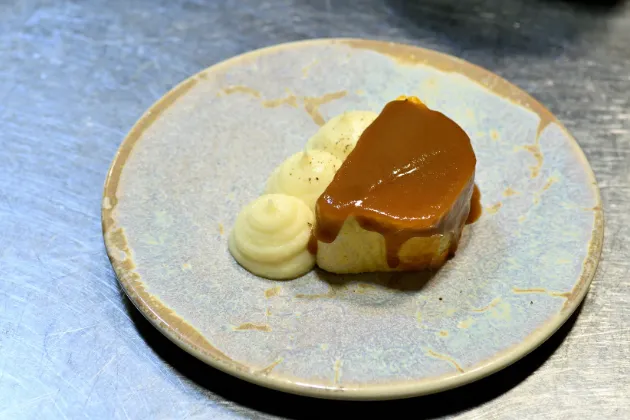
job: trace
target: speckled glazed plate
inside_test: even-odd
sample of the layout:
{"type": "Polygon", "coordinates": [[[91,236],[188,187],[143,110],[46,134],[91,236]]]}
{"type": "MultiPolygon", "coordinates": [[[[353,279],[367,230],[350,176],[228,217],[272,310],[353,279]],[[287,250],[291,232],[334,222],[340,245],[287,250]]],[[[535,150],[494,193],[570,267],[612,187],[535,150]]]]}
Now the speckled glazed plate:
{"type": "Polygon", "coordinates": [[[108,253],[123,288],[140,311],[160,330],[183,349],[215,367],[249,381],[288,392],[334,399],[386,399],[421,395],[462,385],[501,369],[533,350],[559,328],[584,298],[599,259],[603,230],[603,221],[597,184],[588,163],[574,139],[543,106],[513,85],[483,69],[453,57],[411,46],[360,40],[315,40],[262,49],[225,61],[185,80],[149,109],[131,131],[118,152],[107,179],[103,203],[103,227],[108,253]],[[478,159],[476,177],[485,210],[480,220],[466,228],[458,254],[437,273],[381,274],[338,276],[316,271],[290,282],[271,281],[251,275],[235,262],[227,250],[227,235],[240,208],[262,192],[267,176],[285,158],[303,148],[308,138],[328,119],[349,109],[380,111],[385,103],[401,94],[414,95],[459,123],[470,136],[478,159]]]}

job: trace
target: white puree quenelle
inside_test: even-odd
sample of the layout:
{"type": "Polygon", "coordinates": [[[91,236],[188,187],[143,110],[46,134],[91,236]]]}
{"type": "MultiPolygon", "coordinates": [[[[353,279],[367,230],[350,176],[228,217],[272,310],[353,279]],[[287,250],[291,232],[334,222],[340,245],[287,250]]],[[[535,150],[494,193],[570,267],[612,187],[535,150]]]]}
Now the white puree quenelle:
{"type": "Polygon", "coordinates": [[[267,183],[265,194],[244,207],[239,214],[229,238],[229,250],[238,263],[254,274],[271,279],[289,279],[299,277],[313,268],[316,260],[307,248],[314,220],[315,203],[330,183],[342,163],[353,149],[362,133],[377,117],[376,113],[369,111],[349,111],[330,120],[308,141],[305,152],[299,152],[290,157],[274,170],[267,183]]]}
{"type": "Polygon", "coordinates": [[[303,152],[298,152],[287,159],[279,166],[272,173],[268,180],[265,192],[266,194],[276,193],[285,194],[297,197],[304,201],[313,212],[315,211],[315,205],[317,200],[331,182],[337,170],[341,167],[342,161],[328,152],[317,150],[303,152]]]}
{"type": "Polygon", "coordinates": [[[254,274],[273,279],[285,279],[294,278],[303,274],[312,269],[315,263],[315,257],[307,250],[307,246],[314,221],[314,214],[303,201],[298,198],[283,194],[265,194],[244,207],[238,216],[234,227],[229,238],[229,250],[236,260],[245,268],[254,274]]]}
{"type": "Polygon", "coordinates": [[[307,142],[307,150],[319,150],[328,152],[344,161],[354,148],[362,133],[376,118],[378,114],[371,111],[349,111],[331,119],[323,126],[307,142]]]}

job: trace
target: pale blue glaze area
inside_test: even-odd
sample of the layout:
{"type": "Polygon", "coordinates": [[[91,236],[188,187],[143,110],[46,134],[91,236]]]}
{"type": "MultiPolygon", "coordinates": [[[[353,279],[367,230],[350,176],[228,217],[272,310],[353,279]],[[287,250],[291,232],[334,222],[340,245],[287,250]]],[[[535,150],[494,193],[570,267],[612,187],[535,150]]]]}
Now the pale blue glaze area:
{"type": "Polygon", "coordinates": [[[553,123],[539,137],[544,161],[539,177],[529,178],[535,158],[521,146],[534,143],[539,116],[494,94],[459,74],[447,74],[426,66],[408,67],[380,54],[339,45],[309,45],[298,48],[280,49],[212,70],[170,108],[143,134],[122,172],[115,218],[124,229],[139,272],[147,288],[228,356],[257,370],[280,360],[269,376],[312,385],[351,386],[420,380],[455,372],[481,364],[517,345],[560,312],[565,300],[546,293],[515,294],[514,289],[543,288],[551,292],[569,292],[578,280],[592,232],[596,197],[586,168],[568,135],[553,123]],[[347,284],[331,298],[303,299],[297,294],[325,294],[331,290],[324,273],[313,273],[291,282],[274,282],[251,275],[236,264],[227,251],[227,234],[240,207],[261,193],[269,172],[289,155],[301,149],[317,127],[301,105],[264,108],[261,101],[288,96],[316,96],[346,90],[347,96],[319,107],[325,119],[350,109],[380,110],[385,102],[403,93],[416,94],[430,106],[454,118],[471,136],[478,159],[477,180],[487,207],[501,201],[502,207],[494,215],[487,211],[479,221],[467,228],[458,254],[422,290],[397,291],[379,284],[362,290],[357,283],[372,283],[379,275],[331,277],[336,284],[347,284]],[[222,89],[237,84],[257,90],[261,98],[245,93],[221,94],[222,89]],[[270,326],[271,332],[233,330],[244,322],[270,326]],[[281,294],[267,299],[264,290],[280,285],[281,294]],[[506,187],[519,191],[517,195],[504,197],[506,187]],[[552,178],[556,181],[544,192],[543,187],[552,178]]]}

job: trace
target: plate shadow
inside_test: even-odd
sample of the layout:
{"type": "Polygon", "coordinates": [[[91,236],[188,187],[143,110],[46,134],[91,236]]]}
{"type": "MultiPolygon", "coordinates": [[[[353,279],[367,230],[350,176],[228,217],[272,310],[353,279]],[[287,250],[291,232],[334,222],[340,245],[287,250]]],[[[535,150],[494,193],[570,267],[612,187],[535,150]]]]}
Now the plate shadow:
{"type": "Polygon", "coordinates": [[[271,415],[295,419],[342,418],[349,416],[360,418],[386,417],[398,412],[414,412],[414,418],[423,419],[439,418],[468,410],[497,398],[518,385],[543,365],[562,343],[573,327],[582,307],[582,304],[558,331],[537,349],[519,361],[508,367],[483,379],[455,389],[431,395],[400,400],[369,402],[323,400],[314,398],[298,396],[268,389],[236,378],[211,367],[180,349],[151,325],[125,296],[124,302],[138,332],[155,353],[178,374],[188,379],[200,388],[202,392],[222,398],[244,407],[271,415]]]}

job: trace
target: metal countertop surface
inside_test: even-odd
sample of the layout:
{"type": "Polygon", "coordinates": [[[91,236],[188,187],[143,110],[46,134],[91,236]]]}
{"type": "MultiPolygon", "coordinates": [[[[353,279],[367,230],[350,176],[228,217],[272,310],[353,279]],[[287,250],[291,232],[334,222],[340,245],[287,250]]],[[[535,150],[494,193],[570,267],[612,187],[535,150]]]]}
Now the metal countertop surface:
{"type": "Polygon", "coordinates": [[[545,0],[310,1],[304,0],[262,1],[74,0],[0,0],[0,343],[0,418],[81,419],[261,418],[428,417],[523,419],[528,418],[571,419],[630,418],[630,89],[630,3],[545,0]],[[409,43],[455,55],[492,70],[531,93],[556,114],[581,144],[598,178],[604,206],[605,238],[603,253],[592,287],[582,307],[556,335],[525,359],[491,377],[452,391],[410,400],[372,403],[334,402],[287,395],[248,384],[204,365],[169,342],[132,307],[118,286],[103,245],[100,217],[102,187],[108,167],[127,130],[153,102],[182,79],[212,64],[252,49],[295,40],[335,36],[374,38],[409,43]]]}

